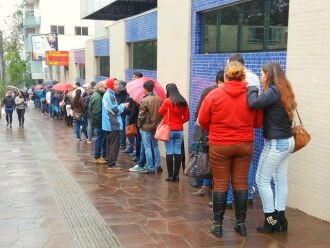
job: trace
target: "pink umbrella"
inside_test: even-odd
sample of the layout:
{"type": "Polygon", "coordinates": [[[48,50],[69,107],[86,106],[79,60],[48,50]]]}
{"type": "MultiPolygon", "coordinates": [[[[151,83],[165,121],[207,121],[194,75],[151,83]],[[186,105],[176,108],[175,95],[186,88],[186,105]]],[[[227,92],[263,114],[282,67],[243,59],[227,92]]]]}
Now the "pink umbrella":
{"type": "Polygon", "coordinates": [[[72,89],[73,89],[73,85],[71,83],[65,82],[67,83],[63,82],[61,82],[57,84],[52,87],[52,90],[61,91],[68,91],[72,89]]]}
{"type": "Polygon", "coordinates": [[[155,80],[149,77],[144,77],[130,81],[126,86],[126,88],[128,93],[133,99],[135,101],[139,104],[141,103],[144,96],[145,95],[143,85],[145,81],[151,80],[153,81],[155,85],[154,90],[155,94],[157,94],[161,99],[165,99],[166,98],[166,94],[165,91],[159,83],[155,80]]]}

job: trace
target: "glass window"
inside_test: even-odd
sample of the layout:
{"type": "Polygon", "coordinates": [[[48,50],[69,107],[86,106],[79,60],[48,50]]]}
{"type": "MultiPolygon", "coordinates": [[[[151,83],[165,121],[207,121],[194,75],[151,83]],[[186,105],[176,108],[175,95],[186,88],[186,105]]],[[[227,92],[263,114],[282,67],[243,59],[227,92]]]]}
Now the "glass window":
{"type": "Polygon", "coordinates": [[[110,75],[110,57],[108,56],[101,56],[103,57],[99,57],[99,74],[100,76],[109,77],[110,75]]]}
{"type": "Polygon", "coordinates": [[[231,52],[258,51],[269,50],[281,50],[286,49],[287,45],[288,22],[289,0],[253,0],[207,12],[201,13],[202,53],[208,53],[231,52]]]}
{"type": "Polygon", "coordinates": [[[81,27],[75,27],[75,35],[81,35],[81,27]]]}
{"type": "Polygon", "coordinates": [[[131,43],[130,48],[130,67],[135,69],[156,70],[157,68],[157,41],[149,41],[145,42],[131,43]]]}
{"type": "Polygon", "coordinates": [[[57,26],[52,25],[50,29],[50,32],[53,33],[57,33],[57,26]]]}
{"type": "Polygon", "coordinates": [[[80,79],[85,79],[85,64],[78,64],[78,75],[80,79]]]}
{"type": "Polygon", "coordinates": [[[88,36],[88,27],[82,27],[82,33],[81,31],[82,35],[88,36]]]}
{"type": "Polygon", "coordinates": [[[58,34],[64,34],[64,26],[58,26],[58,34]]]}

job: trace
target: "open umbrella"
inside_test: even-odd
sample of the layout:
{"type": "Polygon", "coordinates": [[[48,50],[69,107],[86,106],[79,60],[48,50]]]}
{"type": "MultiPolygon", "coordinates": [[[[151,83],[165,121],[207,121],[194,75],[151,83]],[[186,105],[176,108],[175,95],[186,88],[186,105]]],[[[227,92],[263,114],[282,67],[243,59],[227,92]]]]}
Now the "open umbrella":
{"type": "Polygon", "coordinates": [[[73,85],[71,83],[65,82],[61,82],[57,84],[55,84],[52,88],[53,90],[60,91],[69,91],[73,89],[73,85]]]}
{"type": "Polygon", "coordinates": [[[128,93],[132,98],[135,101],[139,104],[141,103],[144,96],[145,95],[143,85],[145,81],[151,80],[153,81],[155,85],[154,90],[155,94],[157,94],[161,99],[165,99],[166,95],[165,91],[164,90],[160,84],[155,80],[149,77],[141,77],[143,78],[136,79],[132,81],[129,82],[126,87],[128,93]]]}
{"type": "Polygon", "coordinates": [[[12,90],[10,91],[18,92],[19,90],[17,87],[13,86],[7,86],[7,90],[12,90]]]}

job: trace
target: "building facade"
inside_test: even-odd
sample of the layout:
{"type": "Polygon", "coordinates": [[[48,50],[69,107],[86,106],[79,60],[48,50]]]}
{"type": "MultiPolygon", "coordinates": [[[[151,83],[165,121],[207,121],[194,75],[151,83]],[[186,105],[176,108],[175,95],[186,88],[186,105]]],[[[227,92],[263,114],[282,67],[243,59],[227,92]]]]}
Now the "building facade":
{"type": "Polygon", "coordinates": [[[95,33],[95,21],[89,20],[81,20],[80,15],[80,0],[67,1],[61,0],[57,1],[35,0],[28,0],[25,4],[24,31],[25,29],[25,48],[26,56],[29,60],[31,77],[41,83],[44,80],[70,81],[71,80],[85,80],[81,77],[84,73],[84,64],[81,64],[82,60],[80,58],[73,69],[77,72],[69,72],[69,66],[46,65],[44,52],[48,50],[69,51],[73,49],[80,49],[85,48],[85,42],[93,37],[95,33]],[[70,74],[76,74],[77,78],[70,78],[70,74]]]}
{"type": "MultiPolygon", "coordinates": [[[[326,12],[323,1],[317,0],[320,4],[286,0],[271,1],[267,0],[244,1],[234,0],[189,0],[145,1],[130,1],[129,5],[136,4],[136,8],[122,7],[120,12],[112,12],[121,1],[110,0],[94,1],[82,0],[82,18],[100,20],[116,20],[109,27],[108,31],[110,64],[110,75],[129,81],[133,71],[137,70],[156,79],[164,86],[168,83],[176,83],[184,96],[188,99],[191,110],[191,120],[185,134],[186,142],[191,139],[195,127],[194,111],[202,89],[212,84],[218,70],[223,69],[230,54],[238,52],[244,56],[246,66],[259,76],[262,65],[269,61],[277,61],[285,69],[296,93],[299,109],[304,120],[306,128],[312,132],[312,142],[302,151],[292,156],[289,167],[289,206],[300,209],[309,214],[330,221],[330,200],[326,196],[330,191],[327,182],[329,178],[328,171],[330,164],[329,134],[326,127],[330,121],[327,116],[329,105],[328,95],[329,89],[327,64],[328,43],[323,37],[327,37],[329,28],[326,12]],[[149,2],[149,8],[139,5],[143,2],[149,2]],[[306,14],[312,21],[306,26],[306,14]],[[311,85],[310,80],[318,82],[318,86],[311,85]]],[[[262,130],[256,130],[255,141],[255,155],[251,168],[254,175],[263,145],[262,130]]],[[[89,67],[88,61],[85,67],[89,67]]]]}

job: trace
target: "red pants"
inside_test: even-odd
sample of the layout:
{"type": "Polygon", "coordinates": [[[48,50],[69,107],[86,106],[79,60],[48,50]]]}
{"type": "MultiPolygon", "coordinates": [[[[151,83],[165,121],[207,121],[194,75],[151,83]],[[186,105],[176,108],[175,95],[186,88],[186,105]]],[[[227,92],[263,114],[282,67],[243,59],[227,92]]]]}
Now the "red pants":
{"type": "Polygon", "coordinates": [[[230,178],[234,190],[248,190],[248,178],[250,163],[252,159],[254,148],[254,142],[244,142],[239,144],[229,145],[209,145],[209,156],[212,169],[214,186],[214,191],[219,192],[227,192],[229,189],[230,178]]]}

